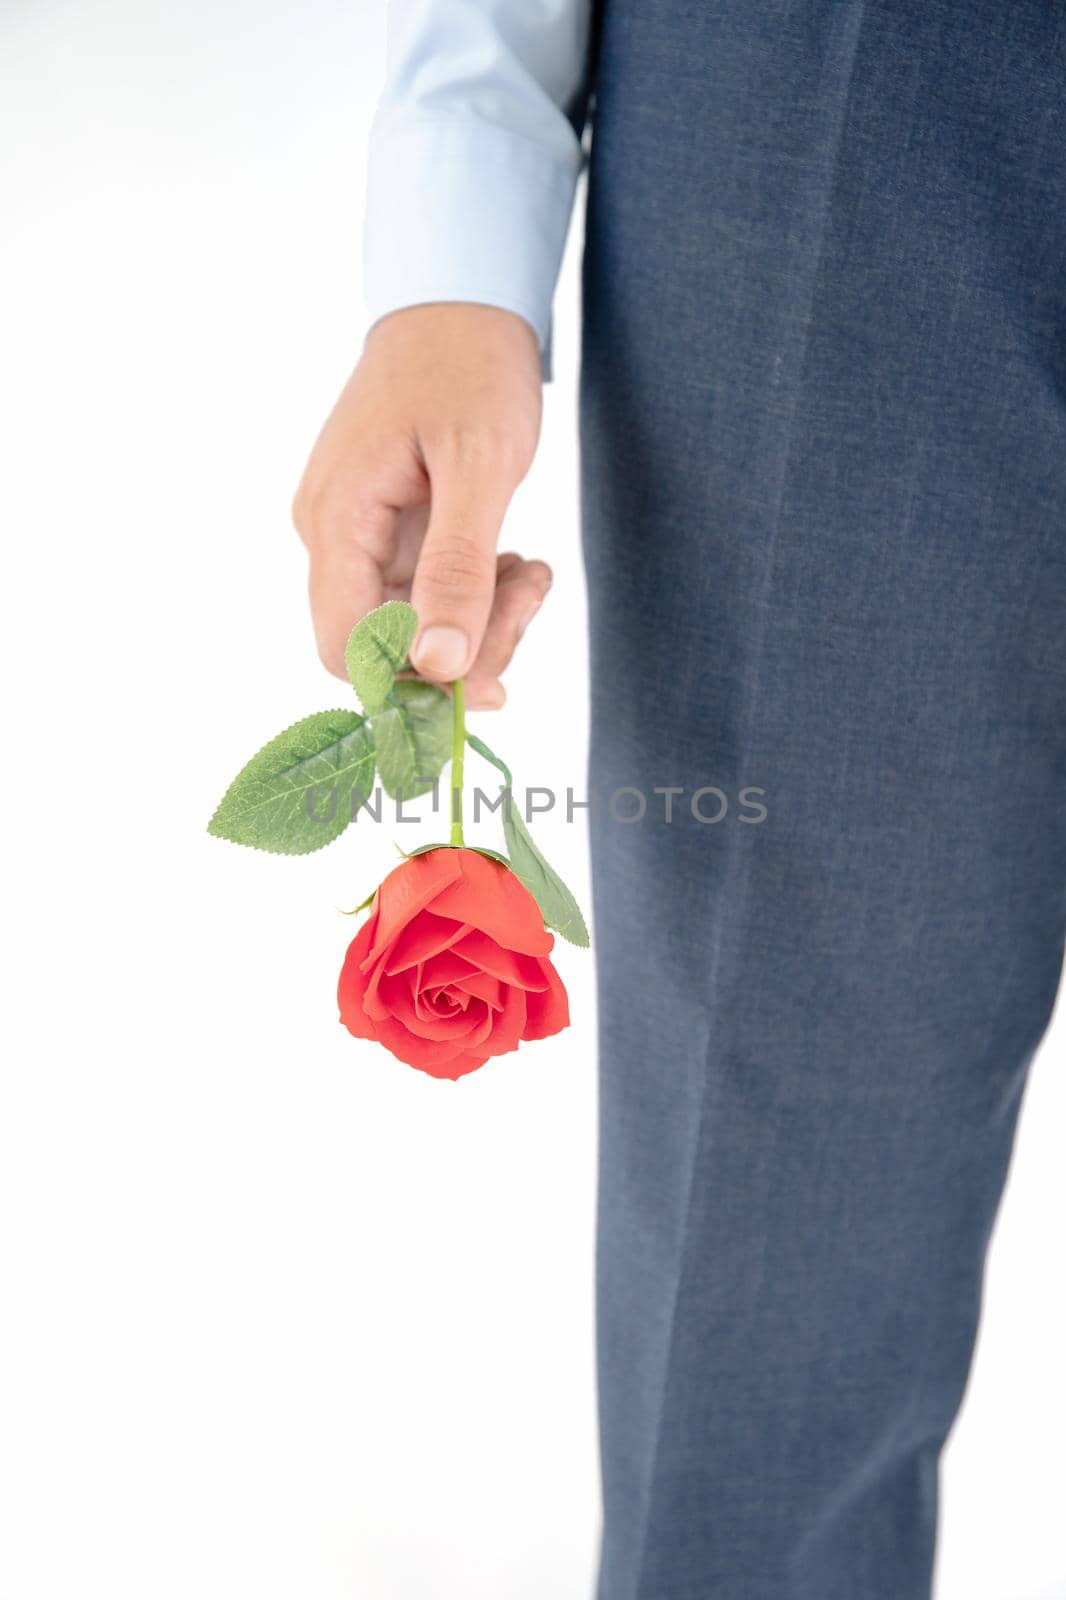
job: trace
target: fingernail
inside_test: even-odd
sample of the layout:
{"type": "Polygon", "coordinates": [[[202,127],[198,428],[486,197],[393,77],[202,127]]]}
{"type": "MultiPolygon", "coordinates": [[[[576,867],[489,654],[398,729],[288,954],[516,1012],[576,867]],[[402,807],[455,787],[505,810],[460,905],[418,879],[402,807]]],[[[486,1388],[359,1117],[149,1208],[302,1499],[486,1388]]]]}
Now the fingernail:
{"type": "Polygon", "coordinates": [[[436,625],[425,628],[416,642],[411,654],[412,663],[419,671],[436,678],[450,681],[461,675],[466,665],[469,651],[469,644],[464,631],[449,625],[436,625]]]}

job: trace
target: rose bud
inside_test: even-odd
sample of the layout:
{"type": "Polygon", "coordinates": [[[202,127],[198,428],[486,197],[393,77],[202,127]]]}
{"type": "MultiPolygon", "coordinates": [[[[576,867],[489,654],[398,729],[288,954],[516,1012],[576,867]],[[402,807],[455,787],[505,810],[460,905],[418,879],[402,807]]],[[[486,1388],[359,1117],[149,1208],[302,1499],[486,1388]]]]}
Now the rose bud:
{"type": "Polygon", "coordinates": [[[483,1065],[491,1057],[515,1050],[519,1043],[556,1034],[569,1024],[567,993],[548,957],[554,943],[536,901],[507,865],[465,848],[441,847],[403,861],[378,887],[369,918],[349,946],[337,988],[341,1021],[355,1037],[378,1041],[404,1062],[436,1077],[456,1079],[483,1065]]]}

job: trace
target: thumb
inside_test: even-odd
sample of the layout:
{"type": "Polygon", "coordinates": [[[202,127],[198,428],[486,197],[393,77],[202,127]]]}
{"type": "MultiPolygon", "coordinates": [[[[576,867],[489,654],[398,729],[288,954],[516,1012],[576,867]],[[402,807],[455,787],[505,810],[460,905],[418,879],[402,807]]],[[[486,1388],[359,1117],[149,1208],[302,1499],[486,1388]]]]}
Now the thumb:
{"type": "Polygon", "coordinates": [[[411,601],[421,625],[410,655],[413,666],[425,678],[449,682],[464,675],[475,660],[492,609],[496,576],[496,547],[503,518],[518,478],[496,463],[459,461],[454,456],[445,463],[428,461],[431,489],[430,518],[412,581],[411,601]]]}

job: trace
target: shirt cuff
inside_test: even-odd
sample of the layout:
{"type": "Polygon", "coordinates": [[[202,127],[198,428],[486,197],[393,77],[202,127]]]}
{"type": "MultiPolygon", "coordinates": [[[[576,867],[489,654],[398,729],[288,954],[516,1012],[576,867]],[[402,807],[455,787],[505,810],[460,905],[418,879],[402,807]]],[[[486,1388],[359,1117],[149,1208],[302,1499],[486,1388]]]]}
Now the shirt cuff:
{"type": "Polygon", "coordinates": [[[364,235],[364,295],[372,320],[410,305],[447,301],[482,303],[513,311],[531,324],[538,342],[545,380],[551,376],[551,307],[583,155],[575,136],[572,158],[567,162],[535,140],[487,122],[439,118],[422,120],[374,135],[370,147],[364,235]]]}

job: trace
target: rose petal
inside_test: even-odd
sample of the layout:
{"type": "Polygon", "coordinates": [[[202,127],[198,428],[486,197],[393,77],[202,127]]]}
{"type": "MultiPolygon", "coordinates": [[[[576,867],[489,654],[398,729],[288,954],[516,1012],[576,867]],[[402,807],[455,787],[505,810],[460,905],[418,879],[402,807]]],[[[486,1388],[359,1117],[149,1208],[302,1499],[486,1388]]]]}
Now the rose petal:
{"type": "Polygon", "coordinates": [[[430,1004],[436,1014],[443,1016],[449,1016],[468,1008],[471,996],[465,992],[454,987],[447,987],[424,991],[425,1000],[430,1004]]]}
{"type": "Polygon", "coordinates": [[[417,915],[411,924],[399,934],[392,946],[381,958],[385,970],[391,975],[424,961],[446,949],[470,931],[470,924],[440,917],[429,911],[423,911],[417,915]]]}
{"type": "Polygon", "coordinates": [[[423,1017],[452,1015],[458,1009],[465,1009],[469,1001],[468,995],[451,987],[443,987],[435,983],[423,985],[424,966],[420,963],[416,968],[409,968],[402,974],[413,1000],[415,1016],[423,1017]]]}
{"type": "Polygon", "coordinates": [[[438,918],[427,911],[417,915],[410,927],[402,931],[391,947],[378,956],[370,955],[362,963],[364,971],[368,972],[366,1007],[372,1015],[379,1015],[377,992],[383,978],[406,970],[409,966],[421,963],[426,957],[449,945],[468,931],[468,925],[438,918]]]}
{"type": "Polygon", "coordinates": [[[449,848],[441,848],[404,860],[380,885],[377,895],[378,925],[374,942],[370,953],[376,956],[398,936],[434,899],[441,891],[461,878],[460,851],[449,848]]]}
{"type": "Polygon", "coordinates": [[[493,1048],[489,1042],[499,1020],[503,1007],[494,1007],[476,999],[471,1003],[471,1011],[478,1020],[464,1048],[484,1048],[491,1053],[493,1048]]]}
{"type": "MultiPolygon", "coordinates": [[[[420,988],[447,987],[459,979],[470,975],[475,970],[469,962],[459,956],[454,948],[450,947],[432,955],[420,967],[420,988]]],[[[470,931],[468,926],[463,935],[464,938],[470,931]]]]}
{"type": "Polygon", "coordinates": [[[548,987],[543,960],[515,953],[508,949],[502,949],[496,941],[474,928],[455,941],[450,948],[453,954],[462,958],[472,969],[482,971],[500,979],[503,983],[531,990],[542,990],[548,987]]]}
{"type": "Polygon", "coordinates": [[[454,980],[454,987],[478,998],[494,1009],[499,1010],[503,1006],[505,986],[496,978],[488,974],[471,972],[465,977],[459,977],[454,980]]]}
{"type": "Polygon", "coordinates": [[[483,1055],[464,1052],[443,1066],[423,1068],[427,1073],[437,1078],[455,1080],[483,1066],[489,1058],[483,1055]]]}
{"type": "Polygon", "coordinates": [[[484,1003],[474,1000],[471,1005],[477,1010],[472,1014],[471,1006],[446,1015],[431,1011],[419,1012],[411,995],[406,974],[383,978],[373,1004],[367,999],[366,1011],[379,1029],[388,1021],[394,1021],[419,1038],[437,1041],[453,1040],[455,1048],[480,1026],[484,1003]]]}
{"type": "Polygon", "coordinates": [[[338,1003],[341,1021],[355,1037],[374,1039],[376,1035],[365,1010],[366,979],[361,966],[372,937],[376,920],[373,915],[360,929],[350,944],[346,953],[338,983],[338,1003]]]}
{"type": "Polygon", "coordinates": [[[561,979],[550,961],[543,961],[542,966],[549,988],[544,992],[530,993],[527,997],[526,1025],[522,1037],[526,1040],[541,1039],[557,1033],[568,1026],[570,1021],[567,994],[561,979]]]}
{"type": "MultiPolygon", "coordinates": [[[[534,899],[509,867],[472,851],[464,849],[455,852],[460,864],[460,877],[443,887],[433,903],[433,910],[438,914],[468,921],[506,949],[534,956],[545,956],[553,949],[554,938],[544,927],[541,913],[534,899]]],[[[439,853],[433,851],[428,859],[439,853]]]]}
{"type": "Polygon", "coordinates": [[[506,1053],[517,1048],[522,1035],[526,1020],[527,995],[525,991],[516,987],[506,987],[504,991],[504,1004],[501,1011],[491,1013],[495,1023],[484,1045],[493,1056],[506,1053]]]}
{"type": "Polygon", "coordinates": [[[487,974],[480,972],[453,949],[449,949],[427,961],[420,969],[420,990],[428,987],[450,986],[476,996],[497,1007],[502,1003],[499,980],[487,974]]]}
{"type": "Polygon", "coordinates": [[[410,1065],[445,1076],[451,1074],[439,1073],[438,1069],[459,1057],[470,1053],[466,1045],[456,1045],[450,1041],[433,1041],[416,1035],[394,1019],[387,1019],[377,1025],[377,1039],[399,1059],[410,1065]]]}
{"type": "Polygon", "coordinates": [[[438,986],[427,987],[423,985],[424,966],[420,963],[417,967],[406,969],[402,975],[412,999],[415,1015],[421,1017],[444,1016],[453,1014],[456,1009],[465,1009],[469,1002],[469,996],[453,987],[445,988],[438,986]]]}

